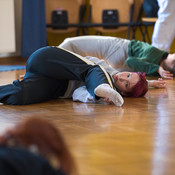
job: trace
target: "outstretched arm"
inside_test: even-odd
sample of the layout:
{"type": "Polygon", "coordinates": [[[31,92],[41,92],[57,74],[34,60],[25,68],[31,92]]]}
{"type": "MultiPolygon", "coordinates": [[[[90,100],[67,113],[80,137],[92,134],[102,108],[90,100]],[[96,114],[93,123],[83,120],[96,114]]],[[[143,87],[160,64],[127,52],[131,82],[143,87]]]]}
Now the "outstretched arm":
{"type": "Polygon", "coordinates": [[[165,88],[166,87],[166,83],[162,78],[158,78],[158,80],[148,80],[148,83],[149,87],[160,88],[165,88]]]}

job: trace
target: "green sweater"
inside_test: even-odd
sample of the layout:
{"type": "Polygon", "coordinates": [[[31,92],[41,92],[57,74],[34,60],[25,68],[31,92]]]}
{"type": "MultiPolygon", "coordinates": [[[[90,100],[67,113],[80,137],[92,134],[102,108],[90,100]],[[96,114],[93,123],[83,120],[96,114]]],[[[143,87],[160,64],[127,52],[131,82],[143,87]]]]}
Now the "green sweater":
{"type": "Polygon", "coordinates": [[[126,61],[127,65],[135,71],[144,72],[148,75],[157,75],[158,73],[157,71],[162,60],[167,58],[167,57],[169,53],[158,49],[144,42],[137,41],[135,40],[131,40],[128,46],[128,57],[126,61]]]}

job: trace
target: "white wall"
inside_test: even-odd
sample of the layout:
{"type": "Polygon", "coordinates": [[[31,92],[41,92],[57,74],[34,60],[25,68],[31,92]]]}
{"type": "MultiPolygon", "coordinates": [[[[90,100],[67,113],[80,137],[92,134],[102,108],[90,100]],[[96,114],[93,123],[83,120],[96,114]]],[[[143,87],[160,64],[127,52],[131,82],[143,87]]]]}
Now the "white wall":
{"type": "Polygon", "coordinates": [[[21,55],[21,28],[22,4],[22,0],[0,0],[0,57],[13,56],[17,56],[21,55]]]}

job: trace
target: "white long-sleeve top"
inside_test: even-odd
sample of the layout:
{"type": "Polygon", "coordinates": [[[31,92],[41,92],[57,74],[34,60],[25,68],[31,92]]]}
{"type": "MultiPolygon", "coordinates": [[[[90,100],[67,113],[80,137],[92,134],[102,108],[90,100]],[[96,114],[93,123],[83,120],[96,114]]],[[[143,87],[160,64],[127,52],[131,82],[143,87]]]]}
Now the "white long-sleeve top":
{"type": "Polygon", "coordinates": [[[92,36],[81,36],[69,38],[65,39],[59,46],[60,47],[68,50],[78,54],[85,57],[88,56],[92,56],[105,60],[105,62],[111,65],[111,66],[119,71],[124,71],[122,70],[129,71],[133,71],[127,66],[126,61],[127,57],[128,59],[128,45],[130,41],[125,39],[115,37],[107,36],[96,36],[90,35],[92,36]]]}

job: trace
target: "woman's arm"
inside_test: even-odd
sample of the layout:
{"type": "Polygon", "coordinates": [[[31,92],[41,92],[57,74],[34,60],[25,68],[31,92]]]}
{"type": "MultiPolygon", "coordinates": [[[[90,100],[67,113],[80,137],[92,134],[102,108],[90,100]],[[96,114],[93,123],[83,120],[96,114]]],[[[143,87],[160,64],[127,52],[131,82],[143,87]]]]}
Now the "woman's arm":
{"type": "Polygon", "coordinates": [[[145,75],[155,74],[157,72],[158,74],[159,65],[144,61],[145,60],[135,57],[128,57],[126,61],[127,65],[132,69],[133,69],[133,71],[144,72],[147,74],[145,75]]]}

